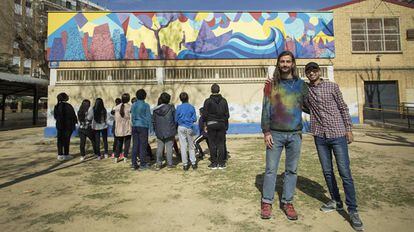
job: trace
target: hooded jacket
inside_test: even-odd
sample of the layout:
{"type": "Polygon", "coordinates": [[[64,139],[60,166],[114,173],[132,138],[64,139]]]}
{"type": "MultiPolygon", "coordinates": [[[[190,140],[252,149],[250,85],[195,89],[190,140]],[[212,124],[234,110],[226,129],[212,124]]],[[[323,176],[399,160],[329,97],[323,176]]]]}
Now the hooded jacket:
{"type": "Polygon", "coordinates": [[[56,121],[56,129],[61,130],[63,130],[72,131],[76,129],[77,119],[74,109],[71,104],[70,104],[66,102],[59,102],[54,108],[54,117],[56,121]]]}
{"type": "Polygon", "coordinates": [[[221,122],[225,123],[227,129],[228,127],[229,111],[227,102],[225,98],[224,98],[219,94],[211,94],[209,98],[205,100],[203,108],[204,108],[205,117],[205,121],[207,122],[214,121],[221,122]]]}
{"type": "Polygon", "coordinates": [[[177,133],[177,126],[175,122],[175,109],[173,105],[169,104],[161,104],[155,108],[153,112],[152,119],[154,130],[157,138],[162,140],[174,137],[177,133]]]}

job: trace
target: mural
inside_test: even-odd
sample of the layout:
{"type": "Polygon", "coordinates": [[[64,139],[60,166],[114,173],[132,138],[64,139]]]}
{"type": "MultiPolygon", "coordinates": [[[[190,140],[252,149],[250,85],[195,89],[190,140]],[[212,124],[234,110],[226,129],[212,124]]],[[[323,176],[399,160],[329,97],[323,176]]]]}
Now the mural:
{"type": "Polygon", "coordinates": [[[181,12],[169,13],[133,12],[129,13],[93,12],[84,13],[70,12],[49,13],[48,26],[47,57],[51,61],[122,60],[155,59],[256,59],[275,58],[282,50],[290,50],[299,58],[333,58],[335,53],[334,47],[333,18],[332,13],[288,13],[266,12],[235,12],[229,13],[207,12],[181,12]]]}

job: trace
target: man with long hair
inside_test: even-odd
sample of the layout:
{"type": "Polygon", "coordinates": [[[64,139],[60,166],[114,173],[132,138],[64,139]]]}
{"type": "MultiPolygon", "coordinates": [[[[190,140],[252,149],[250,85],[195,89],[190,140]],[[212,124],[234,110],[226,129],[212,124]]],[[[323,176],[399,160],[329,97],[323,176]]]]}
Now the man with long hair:
{"type": "Polygon", "coordinates": [[[298,216],[292,204],[297,180],[297,168],[300,155],[302,138],[301,134],[302,130],[302,107],[308,91],[307,86],[297,75],[296,64],[294,56],[290,51],[284,51],[278,57],[275,70],[272,81],[266,83],[264,90],[263,107],[262,111],[261,124],[262,129],[266,146],[266,167],[264,175],[262,200],[261,207],[261,217],[268,220],[271,216],[272,206],[274,202],[275,189],[278,166],[283,148],[286,148],[286,154],[283,192],[281,202],[281,208],[289,220],[297,220],[298,216]]]}

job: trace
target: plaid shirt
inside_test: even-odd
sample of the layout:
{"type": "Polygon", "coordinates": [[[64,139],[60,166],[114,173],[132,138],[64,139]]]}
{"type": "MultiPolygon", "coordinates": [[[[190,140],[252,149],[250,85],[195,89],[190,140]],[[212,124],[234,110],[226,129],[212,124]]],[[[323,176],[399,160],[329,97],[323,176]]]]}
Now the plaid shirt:
{"type": "Polygon", "coordinates": [[[345,136],[346,132],[350,132],[352,129],[352,124],[348,108],[343,99],[342,94],[337,84],[332,82],[320,80],[322,81],[316,86],[309,85],[309,94],[306,100],[307,105],[310,111],[311,133],[315,136],[329,138],[336,138],[345,136]]]}

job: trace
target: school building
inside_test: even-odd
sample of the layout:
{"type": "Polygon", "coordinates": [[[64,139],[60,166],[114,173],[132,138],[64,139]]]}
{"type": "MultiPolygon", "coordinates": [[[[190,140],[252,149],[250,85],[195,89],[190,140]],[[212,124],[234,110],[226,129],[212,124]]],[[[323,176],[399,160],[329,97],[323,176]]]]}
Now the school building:
{"type": "MultiPolygon", "coordinates": [[[[138,89],[143,88],[147,91],[147,102],[152,106],[156,105],[158,97],[164,90],[172,95],[172,104],[180,104],[178,96],[182,90],[190,95],[190,103],[199,108],[210,94],[211,83],[218,83],[221,87],[221,93],[228,101],[231,115],[229,133],[259,133],[263,84],[267,76],[272,74],[277,54],[286,49],[291,50],[298,57],[297,62],[300,77],[305,78],[303,66],[311,60],[321,64],[323,77],[339,84],[349,108],[354,123],[363,123],[364,116],[374,117],[370,110],[387,106],[394,107],[414,101],[414,5],[388,0],[368,0],[363,1],[352,1],[315,12],[234,12],[226,13],[204,12],[192,12],[176,14],[165,13],[113,13],[109,12],[93,13],[60,13],[55,25],[49,25],[48,40],[48,55],[51,67],[48,108],[48,120],[45,136],[54,136],[53,108],[56,103],[56,95],[65,91],[70,97],[69,101],[76,109],[84,98],[92,100],[101,96],[107,109],[114,107],[114,99],[124,93],[130,93],[133,97],[138,89]],[[81,32],[72,28],[82,28],[81,32]]],[[[56,17],[55,13],[49,13],[49,17],[56,17]]]]}

